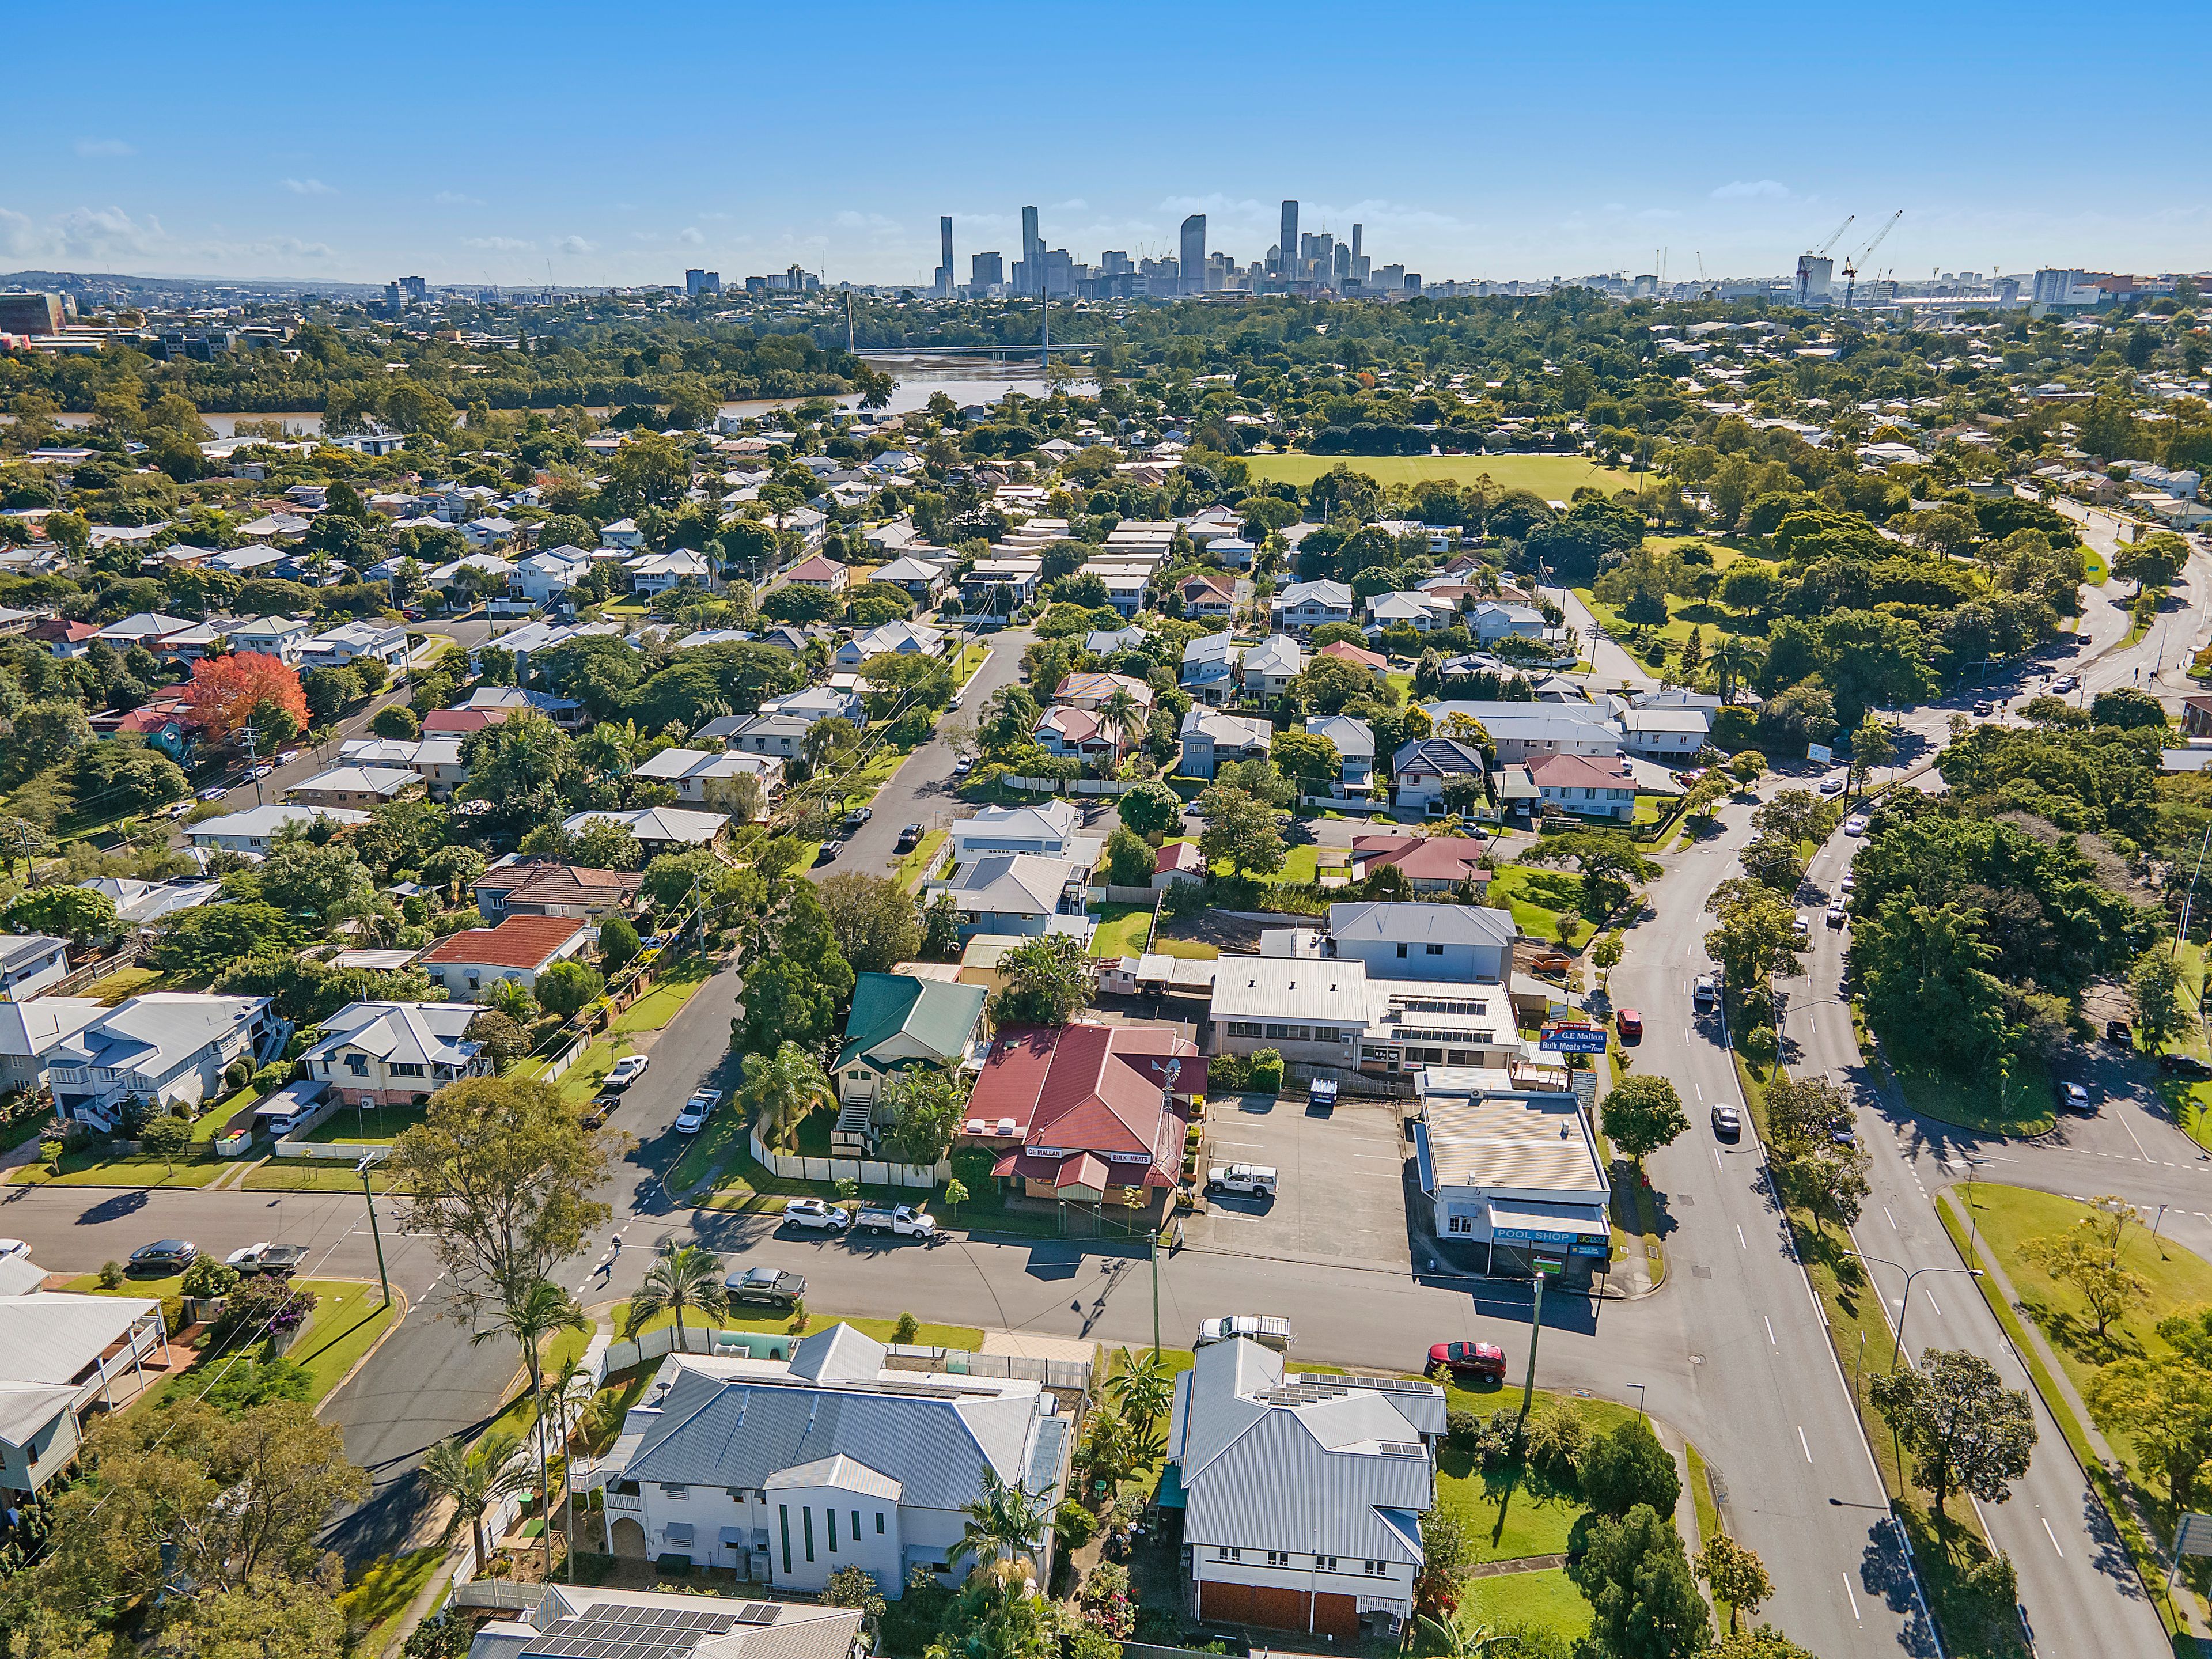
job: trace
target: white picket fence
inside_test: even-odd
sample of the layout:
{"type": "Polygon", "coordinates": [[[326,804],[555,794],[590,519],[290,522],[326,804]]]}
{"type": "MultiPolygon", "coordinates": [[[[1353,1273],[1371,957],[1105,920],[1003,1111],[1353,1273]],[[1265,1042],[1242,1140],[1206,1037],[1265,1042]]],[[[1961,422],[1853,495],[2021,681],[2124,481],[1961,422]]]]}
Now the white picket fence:
{"type": "Polygon", "coordinates": [[[950,1161],[941,1159],[933,1167],[878,1160],[808,1157],[771,1152],[764,1146],[756,1130],[750,1132],[750,1152],[755,1158],[776,1174],[787,1178],[823,1182],[852,1180],[864,1186],[890,1187],[927,1190],[951,1178],[950,1161]]]}
{"type": "Polygon", "coordinates": [[[1007,775],[1002,781],[1013,788],[1045,793],[1099,796],[1118,796],[1135,788],[1136,782],[1129,781],[1081,779],[1060,780],[1007,775]]]}

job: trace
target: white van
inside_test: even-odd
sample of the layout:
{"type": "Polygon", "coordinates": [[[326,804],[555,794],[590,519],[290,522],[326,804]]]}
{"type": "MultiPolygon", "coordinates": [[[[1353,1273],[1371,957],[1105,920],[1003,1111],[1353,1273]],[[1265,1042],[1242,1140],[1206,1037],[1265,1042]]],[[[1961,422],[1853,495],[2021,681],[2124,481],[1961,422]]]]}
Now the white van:
{"type": "Polygon", "coordinates": [[[1295,1340],[1289,1319],[1275,1316],[1224,1316],[1201,1321],[1194,1341],[1194,1348],[1241,1337],[1258,1342],[1279,1352],[1286,1352],[1295,1340]]]}

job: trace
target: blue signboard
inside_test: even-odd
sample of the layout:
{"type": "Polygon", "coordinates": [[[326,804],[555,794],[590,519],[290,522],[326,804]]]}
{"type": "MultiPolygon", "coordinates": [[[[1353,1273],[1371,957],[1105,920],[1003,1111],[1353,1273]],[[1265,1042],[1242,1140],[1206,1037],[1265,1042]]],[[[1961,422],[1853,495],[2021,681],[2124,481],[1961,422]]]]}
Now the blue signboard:
{"type": "Polygon", "coordinates": [[[1544,1030],[1540,1037],[1540,1048],[1544,1051],[1570,1054],[1597,1054],[1606,1053],[1608,1037],[1601,1028],[1553,1028],[1544,1030]]]}

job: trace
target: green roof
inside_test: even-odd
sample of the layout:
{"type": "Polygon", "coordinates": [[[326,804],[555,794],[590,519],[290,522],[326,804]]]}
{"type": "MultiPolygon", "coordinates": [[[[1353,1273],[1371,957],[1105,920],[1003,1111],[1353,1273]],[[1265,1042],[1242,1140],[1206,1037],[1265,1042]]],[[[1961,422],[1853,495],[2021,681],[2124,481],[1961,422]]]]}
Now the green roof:
{"type": "Polygon", "coordinates": [[[840,1069],[903,1033],[947,1066],[960,1060],[989,995],[987,988],[902,974],[867,973],[858,975],[846,1029],[846,1040],[836,1063],[840,1069]]]}

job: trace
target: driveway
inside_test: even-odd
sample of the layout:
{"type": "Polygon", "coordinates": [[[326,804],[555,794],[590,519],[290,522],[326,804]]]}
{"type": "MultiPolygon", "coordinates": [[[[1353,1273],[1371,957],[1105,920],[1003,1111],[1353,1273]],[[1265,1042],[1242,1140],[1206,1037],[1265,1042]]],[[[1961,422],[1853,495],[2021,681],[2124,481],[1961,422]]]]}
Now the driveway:
{"type": "Polygon", "coordinates": [[[1209,1212],[1185,1228],[1188,1243],[1212,1250],[1275,1260],[1295,1258],[1358,1263],[1411,1272],[1404,1175],[1407,1154],[1394,1108],[1388,1103],[1346,1100],[1332,1110],[1310,1107],[1303,1094],[1277,1098],[1257,1095],[1218,1097],[1208,1103],[1206,1156],[1211,1164],[1251,1163],[1274,1166],[1279,1172],[1279,1194],[1271,1202],[1231,1195],[1208,1199],[1209,1212]]]}

